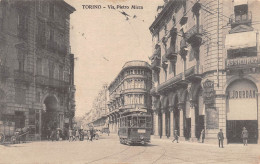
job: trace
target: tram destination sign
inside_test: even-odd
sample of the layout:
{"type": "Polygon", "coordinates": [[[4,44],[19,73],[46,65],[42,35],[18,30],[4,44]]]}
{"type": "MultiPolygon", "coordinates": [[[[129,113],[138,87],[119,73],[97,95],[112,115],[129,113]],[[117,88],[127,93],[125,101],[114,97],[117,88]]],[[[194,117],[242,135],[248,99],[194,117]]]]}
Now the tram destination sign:
{"type": "Polygon", "coordinates": [[[215,96],[214,83],[213,81],[207,79],[203,84],[203,88],[204,90],[203,94],[204,104],[206,105],[210,105],[214,104],[215,100],[215,96]]]}

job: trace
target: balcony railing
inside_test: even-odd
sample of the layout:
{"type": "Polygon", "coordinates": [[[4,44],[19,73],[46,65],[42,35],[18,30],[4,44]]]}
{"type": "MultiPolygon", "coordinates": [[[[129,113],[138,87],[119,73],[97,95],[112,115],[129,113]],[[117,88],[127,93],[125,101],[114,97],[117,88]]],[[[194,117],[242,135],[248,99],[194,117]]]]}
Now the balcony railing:
{"type": "Polygon", "coordinates": [[[168,80],[162,83],[158,86],[158,91],[161,91],[168,88],[169,87],[170,87],[175,84],[181,81],[183,76],[183,74],[181,73],[179,74],[176,76],[175,76],[168,80]]]}
{"type": "Polygon", "coordinates": [[[14,79],[17,81],[21,82],[32,83],[33,81],[33,75],[32,73],[19,70],[15,70],[14,73],[14,79]]]}
{"type": "Polygon", "coordinates": [[[201,75],[203,72],[202,66],[200,65],[197,67],[196,65],[189,68],[190,69],[185,70],[185,79],[197,77],[197,75],[201,75]]]}
{"type": "Polygon", "coordinates": [[[199,27],[196,25],[195,25],[186,32],[184,37],[187,42],[193,45],[197,44],[195,45],[197,45],[201,44],[202,40],[203,27],[201,24],[199,27]]]}
{"type": "Polygon", "coordinates": [[[155,70],[159,68],[160,66],[160,64],[161,60],[157,58],[156,58],[152,61],[151,66],[151,68],[155,70]]]}
{"type": "Polygon", "coordinates": [[[40,75],[37,75],[36,78],[36,84],[43,85],[43,86],[47,86],[57,88],[64,88],[69,87],[69,83],[64,81],[55,79],[40,75]]]}
{"type": "Polygon", "coordinates": [[[231,18],[230,21],[232,22],[230,22],[232,27],[237,26],[235,25],[245,24],[250,25],[252,22],[252,12],[250,11],[247,13],[242,15],[238,15],[232,14],[230,18],[231,18]]]}

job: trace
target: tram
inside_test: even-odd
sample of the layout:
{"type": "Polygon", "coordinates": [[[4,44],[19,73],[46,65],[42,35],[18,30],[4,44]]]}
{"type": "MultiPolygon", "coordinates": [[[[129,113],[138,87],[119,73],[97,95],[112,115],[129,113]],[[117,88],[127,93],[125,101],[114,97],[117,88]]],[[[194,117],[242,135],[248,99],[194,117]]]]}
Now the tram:
{"type": "Polygon", "coordinates": [[[152,118],[150,114],[144,113],[133,113],[125,116],[121,116],[119,119],[119,128],[118,133],[121,145],[122,144],[126,144],[130,145],[132,144],[139,143],[144,145],[150,142],[150,138],[152,130],[152,118]]]}

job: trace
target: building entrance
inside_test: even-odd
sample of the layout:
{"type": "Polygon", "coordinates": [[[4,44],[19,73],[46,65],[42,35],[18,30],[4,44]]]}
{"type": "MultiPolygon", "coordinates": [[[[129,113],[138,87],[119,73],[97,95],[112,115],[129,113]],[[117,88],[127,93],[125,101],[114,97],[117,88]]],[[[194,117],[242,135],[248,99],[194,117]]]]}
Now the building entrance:
{"type": "Polygon", "coordinates": [[[257,89],[254,83],[248,80],[242,79],[240,80],[235,81],[228,86],[227,91],[227,98],[226,102],[227,106],[226,108],[227,114],[226,130],[227,136],[227,142],[230,143],[242,143],[242,139],[241,135],[244,126],[248,131],[249,135],[248,136],[248,143],[257,143],[258,137],[258,120],[257,115],[258,111],[257,102],[257,89]]]}
{"type": "Polygon", "coordinates": [[[258,130],[257,121],[258,120],[230,120],[228,121],[227,122],[227,133],[228,143],[241,143],[243,142],[241,136],[241,134],[244,126],[246,128],[249,134],[248,143],[257,143],[258,133],[257,128],[258,130]]]}
{"type": "Polygon", "coordinates": [[[42,112],[42,139],[48,139],[50,137],[51,131],[56,129],[57,127],[58,129],[59,121],[58,108],[58,104],[57,99],[53,96],[48,96],[44,101],[45,108],[44,109],[42,112]]]}

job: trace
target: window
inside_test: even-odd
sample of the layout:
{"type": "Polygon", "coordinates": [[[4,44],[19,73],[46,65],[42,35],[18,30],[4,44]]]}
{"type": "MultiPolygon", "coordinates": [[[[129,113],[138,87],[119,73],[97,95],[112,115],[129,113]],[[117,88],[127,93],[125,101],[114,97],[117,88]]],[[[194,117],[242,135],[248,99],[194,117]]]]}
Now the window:
{"type": "Polygon", "coordinates": [[[138,117],[139,123],[138,122],[139,127],[145,127],[145,117],[138,117]]]}
{"type": "Polygon", "coordinates": [[[15,102],[19,104],[25,104],[26,102],[26,90],[22,88],[15,88],[15,102]]]}
{"type": "Polygon", "coordinates": [[[63,80],[63,67],[61,66],[59,66],[59,80],[63,80]]]}
{"type": "Polygon", "coordinates": [[[29,109],[29,125],[35,125],[35,110],[33,109],[29,109]]]}
{"type": "Polygon", "coordinates": [[[55,12],[54,10],[55,8],[54,4],[50,3],[49,6],[49,16],[52,18],[54,18],[55,12]]]}
{"type": "Polygon", "coordinates": [[[42,75],[42,59],[38,58],[37,59],[36,63],[38,64],[36,64],[37,68],[37,75],[42,75]]]}
{"type": "Polygon", "coordinates": [[[41,100],[41,93],[38,91],[37,90],[36,97],[36,102],[38,102],[38,104],[41,100]]]}

